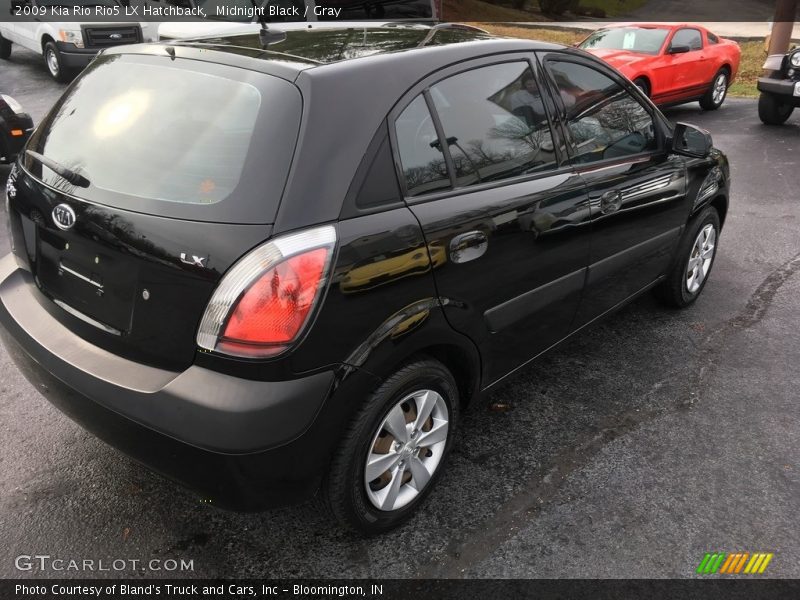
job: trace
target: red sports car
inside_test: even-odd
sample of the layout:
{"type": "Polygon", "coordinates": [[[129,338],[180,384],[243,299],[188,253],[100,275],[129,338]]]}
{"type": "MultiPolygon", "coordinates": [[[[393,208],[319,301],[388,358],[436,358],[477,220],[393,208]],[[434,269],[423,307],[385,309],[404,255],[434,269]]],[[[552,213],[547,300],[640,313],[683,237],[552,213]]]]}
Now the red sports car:
{"type": "Polygon", "coordinates": [[[698,100],[704,110],[715,110],[723,103],[730,85],[736,77],[742,52],[736,42],[718,36],[695,24],[623,24],[597,30],[580,43],[579,47],[603,59],[629,78],[659,105],[670,105],[698,100]]]}

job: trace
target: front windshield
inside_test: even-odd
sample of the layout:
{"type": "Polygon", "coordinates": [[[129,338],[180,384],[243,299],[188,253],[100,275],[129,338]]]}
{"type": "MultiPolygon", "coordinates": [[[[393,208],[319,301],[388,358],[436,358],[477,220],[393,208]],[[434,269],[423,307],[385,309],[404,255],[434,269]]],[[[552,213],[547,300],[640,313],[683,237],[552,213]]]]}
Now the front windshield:
{"type": "Polygon", "coordinates": [[[596,31],[580,44],[580,48],[587,50],[598,49],[613,49],[648,54],[658,54],[669,32],[669,29],[634,27],[621,27],[596,31]]]}

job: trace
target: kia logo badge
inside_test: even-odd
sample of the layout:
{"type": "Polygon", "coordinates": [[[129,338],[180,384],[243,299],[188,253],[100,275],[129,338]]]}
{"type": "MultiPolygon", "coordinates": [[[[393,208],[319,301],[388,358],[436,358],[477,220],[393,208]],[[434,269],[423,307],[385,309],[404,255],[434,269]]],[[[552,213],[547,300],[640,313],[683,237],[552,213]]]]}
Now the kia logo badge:
{"type": "Polygon", "coordinates": [[[109,36],[112,39],[121,39],[122,37],[122,35],[118,33],[114,33],[109,36]]]}
{"type": "Polygon", "coordinates": [[[52,215],[54,223],[59,229],[66,230],[72,227],[77,219],[74,210],[68,205],[63,203],[56,206],[52,211],[52,215]]]}

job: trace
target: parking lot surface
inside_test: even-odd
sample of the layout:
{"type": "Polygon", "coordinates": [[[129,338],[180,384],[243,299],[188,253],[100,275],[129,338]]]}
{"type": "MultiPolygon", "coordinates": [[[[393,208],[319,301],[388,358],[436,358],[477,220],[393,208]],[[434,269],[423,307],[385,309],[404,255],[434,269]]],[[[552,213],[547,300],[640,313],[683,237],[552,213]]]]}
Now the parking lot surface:
{"type": "MultiPolygon", "coordinates": [[[[733,182],[730,209],[711,280],[696,305],[685,311],[664,310],[648,295],[519,372],[466,411],[448,469],[420,515],[398,531],[368,540],[342,531],[314,503],[255,514],[235,514],[215,508],[109,448],[53,408],[26,382],[0,348],[0,577],[164,576],[233,577],[691,577],[706,552],[774,552],[766,576],[800,578],[800,402],[800,338],[796,329],[800,305],[800,203],[796,178],[800,164],[800,115],[795,115],[784,128],[767,128],[758,121],[755,101],[729,99],[717,113],[702,113],[696,103],[666,111],[669,118],[707,128],[730,159],[733,182]],[[15,557],[38,554],[70,560],[139,560],[138,567],[96,572],[17,570],[15,557]],[[193,573],[164,572],[146,567],[151,559],[193,560],[193,573]]],[[[50,82],[36,55],[17,51],[11,63],[3,63],[0,84],[32,113],[37,124],[65,87],[50,82]]],[[[9,250],[3,211],[0,252],[9,250]]],[[[9,168],[0,166],[0,182],[4,182],[9,168]]]]}

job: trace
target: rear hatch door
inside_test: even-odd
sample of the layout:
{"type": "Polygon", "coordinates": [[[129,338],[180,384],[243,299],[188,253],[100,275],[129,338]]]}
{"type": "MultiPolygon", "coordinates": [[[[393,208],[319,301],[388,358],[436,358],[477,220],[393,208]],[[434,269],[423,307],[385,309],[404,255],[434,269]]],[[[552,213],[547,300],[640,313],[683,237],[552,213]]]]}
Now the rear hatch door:
{"type": "Polygon", "coordinates": [[[206,305],[219,279],[240,256],[269,237],[296,143],[301,107],[299,93],[292,84],[276,77],[197,61],[176,61],[154,56],[118,55],[96,60],[55,106],[31,139],[28,149],[47,158],[26,154],[15,174],[14,197],[10,199],[16,252],[27,261],[49,310],[82,337],[125,357],[166,368],[184,368],[194,360],[196,330],[206,305]],[[47,160],[86,179],[76,185],[47,165],[47,160]]]}

